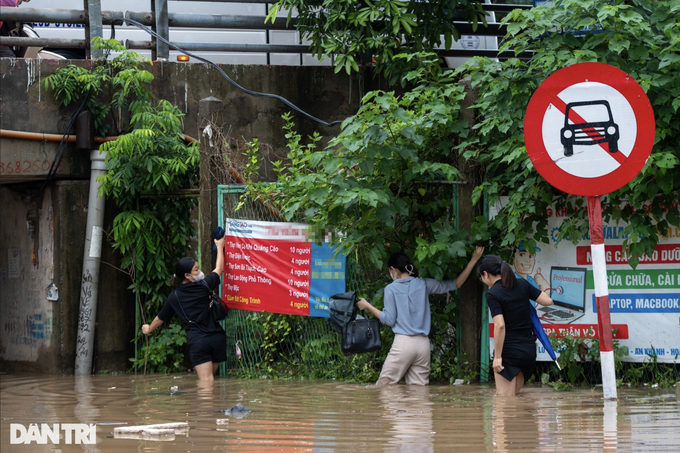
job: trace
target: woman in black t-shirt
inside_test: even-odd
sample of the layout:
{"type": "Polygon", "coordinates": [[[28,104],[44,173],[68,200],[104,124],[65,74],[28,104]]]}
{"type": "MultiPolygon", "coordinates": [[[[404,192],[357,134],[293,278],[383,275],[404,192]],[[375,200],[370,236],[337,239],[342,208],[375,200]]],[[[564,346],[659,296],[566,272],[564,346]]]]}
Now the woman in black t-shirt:
{"type": "Polygon", "coordinates": [[[182,258],[176,265],[176,270],[173,276],[171,284],[176,287],[171,293],[156,317],[150,325],[144,323],[142,330],[144,334],[148,334],[167,321],[175,314],[182,320],[190,350],[190,360],[195,367],[199,380],[213,380],[221,362],[226,361],[226,335],[224,330],[214,318],[208,307],[211,301],[211,293],[219,285],[224,263],[224,237],[214,241],[217,247],[217,257],[215,269],[208,275],[204,276],[195,259],[188,257],[182,258]]]}
{"type": "Polygon", "coordinates": [[[489,286],[486,297],[494,325],[494,354],[493,365],[497,394],[501,396],[512,396],[518,394],[526,379],[530,377],[535,367],[536,355],[535,339],[533,335],[530,312],[533,308],[530,301],[534,300],[539,304],[547,306],[553,304],[552,299],[545,293],[534,287],[524,279],[517,279],[511,267],[495,255],[487,255],[482,258],[477,268],[480,281],[489,286]]]}

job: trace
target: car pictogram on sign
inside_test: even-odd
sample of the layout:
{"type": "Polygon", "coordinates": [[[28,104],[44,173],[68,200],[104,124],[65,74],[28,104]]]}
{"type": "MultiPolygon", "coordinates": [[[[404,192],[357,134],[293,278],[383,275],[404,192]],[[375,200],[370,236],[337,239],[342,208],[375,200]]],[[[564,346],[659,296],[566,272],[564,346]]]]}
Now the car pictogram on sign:
{"type": "Polygon", "coordinates": [[[564,157],[573,156],[573,149],[575,145],[599,145],[607,142],[607,150],[612,154],[618,152],[619,126],[614,122],[609,102],[605,100],[591,100],[593,101],[572,102],[567,104],[566,109],[564,126],[560,131],[560,139],[564,149],[564,157]],[[587,116],[590,121],[585,121],[581,116],[587,116]],[[579,113],[577,114],[575,108],[579,108],[579,113]],[[572,124],[568,123],[571,119],[572,124]]]}

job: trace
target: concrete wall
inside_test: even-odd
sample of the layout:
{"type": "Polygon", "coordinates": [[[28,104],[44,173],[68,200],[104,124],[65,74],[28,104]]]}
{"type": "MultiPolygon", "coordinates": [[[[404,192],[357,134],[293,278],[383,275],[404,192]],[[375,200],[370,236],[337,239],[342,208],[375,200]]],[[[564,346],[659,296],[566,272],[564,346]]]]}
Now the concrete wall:
{"type": "MultiPolygon", "coordinates": [[[[55,373],[73,373],[89,179],[88,151],[78,151],[70,144],[66,151],[63,164],[55,179],[43,191],[42,182],[46,173],[44,162],[51,162],[57,154],[57,143],[0,138],[0,315],[3,319],[0,334],[0,366],[7,371],[33,371],[55,373]],[[59,288],[59,302],[48,301],[45,292],[51,282],[59,288]],[[2,171],[18,162],[21,172],[2,171]],[[31,261],[35,249],[36,263],[31,261]]],[[[247,141],[256,138],[285,154],[282,114],[292,110],[279,100],[245,95],[207,65],[166,62],[150,65],[149,69],[156,77],[153,87],[157,97],[169,100],[185,113],[185,134],[199,139],[206,119],[199,114],[199,102],[210,96],[222,101],[220,109],[211,118],[233,137],[247,141]]],[[[357,111],[362,96],[381,82],[367,71],[350,76],[335,73],[328,67],[256,66],[222,66],[232,79],[250,90],[279,94],[314,116],[329,122],[346,118],[357,111]]],[[[41,83],[49,75],[71,62],[47,60],[40,61],[0,59],[0,129],[62,134],[78,105],[59,106],[41,83]]],[[[102,263],[100,279],[94,371],[127,369],[133,352],[130,341],[134,335],[134,297],[127,289],[129,277],[102,263]]],[[[336,134],[340,126],[324,127],[296,114],[299,131],[305,136],[317,131],[326,139],[336,134]]],[[[216,216],[216,202],[212,199],[208,206],[201,206],[201,216],[210,219],[206,224],[211,226],[216,216]]],[[[109,232],[117,208],[107,201],[104,230],[109,232]]],[[[102,250],[102,261],[116,266],[119,261],[107,243],[102,250]]],[[[91,62],[75,62],[87,67],[91,62]]]]}
{"type": "MultiPolygon", "coordinates": [[[[54,182],[42,191],[42,183],[0,186],[0,284],[0,360],[3,370],[71,374],[74,368],[80,286],[89,186],[89,181],[68,180],[54,182]],[[57,286],[60,300],[47,300],[47,290],[51,283],[57,286]]],[[[126,288],[129,284],[128,276],[103,263],[99,279],[107,285],[100,292],[97,316],[95,370],[124,371],[128,366],[128,359],[135,353],[129,341],[134,336],[134,298],[126,288]]],[[[103,247],[102,262],[117,265],[119,260],[109,245],[103,247]]],[[[105,216],[105,229],[110,229],[116,211],[115,204],[108,202],[105,216]]]]}
{"type": "Polygon", "coordinates": [[[51,189],[47,189],[33,198],[20,192],[0,188],[0,204],[2,211],[0,218],[0,276],[2,300],[0,307],[0,317],[2,324],[0,339],[0,351],[3,359],[14,361],[36,362],[46,360],[52,362],[48,367],[52,366],[56,358],[47,352],[55,346],[58,303],[46,301],[45,290],[53,280],[54,270],[54,209],[51,189]]]}

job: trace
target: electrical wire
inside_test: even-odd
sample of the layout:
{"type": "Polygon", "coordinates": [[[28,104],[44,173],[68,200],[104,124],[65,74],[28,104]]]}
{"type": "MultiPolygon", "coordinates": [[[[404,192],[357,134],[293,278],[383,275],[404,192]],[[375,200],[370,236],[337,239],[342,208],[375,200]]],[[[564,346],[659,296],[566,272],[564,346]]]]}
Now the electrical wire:
{"type": "Polygon", "coordinates": [[[182,49],[159,35],[144,25],[134,20],[126,18],[114,18],[111,25],[112,31],[112,36],[114,36],[115,30],[113,24],[118,21],[129,23],[139,28],[175,50],[190,57],[208,64],[213,67],[230,83],[235,87],[245,93],[255,97],[264,97],[277,99],[289,107],[310,119],[325,126],[331,127],[342,122],[341,120],[335,121],[329,123],[317,118],[301,109],[288,100],[281,96],[269,93],[254,92],[243,87],[230,78],[217,64],[207,59],[198,56],[182,49]]]}
{"type": "Polygon", "coordinates": [[[63,159],[71,132],[78,116],[83,109],[90,95],[91,90],[88,90],[80,106],[72,116],[67,126],[64,134],[60,143],[45,180],[39,192],[42,192],[50,181],[54,178],[63,159]]]}

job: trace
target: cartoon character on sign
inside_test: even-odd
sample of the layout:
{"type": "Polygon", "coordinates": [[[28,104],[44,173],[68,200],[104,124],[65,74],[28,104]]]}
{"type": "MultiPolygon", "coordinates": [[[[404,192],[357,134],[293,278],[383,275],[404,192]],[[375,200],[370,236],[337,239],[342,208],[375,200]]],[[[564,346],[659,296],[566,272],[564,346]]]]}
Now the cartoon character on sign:
{"type": "Polygon", "coordinates": [[[574,145],[602,145],[606,143],[607,150],[611,153],[619,152],[618,144],[619,138],[619,126],[614,122],[609,102],[605,100],[595,100],[593,101],[572,102],[567,104],[566,109],[564,126],[560,132],[561,143],[564,147],[564,157],[572,156],[574,151],[574,145]],[[587,116],[588,120],[583,119],[587,116]]]}
{"type": "MultiPolygon", "coordinates": [[[[541,268],[537,268],[536,273],[532,276],[536,262],[536,257],[524,248],[524,241],[521,241],[515,251],[513,265],[515,269],[515,274],[518,278],[522,278],[528,281],[533,286],[544,292],[548,292],[550,287],[549,283],[543,276],[541,272],[541,268]]],[[[540,248],[534,246],[535,252],[541,252],[540,248]]],[[[536,305],[535,301],[532,301],[532,305],[536,305]]]]}

